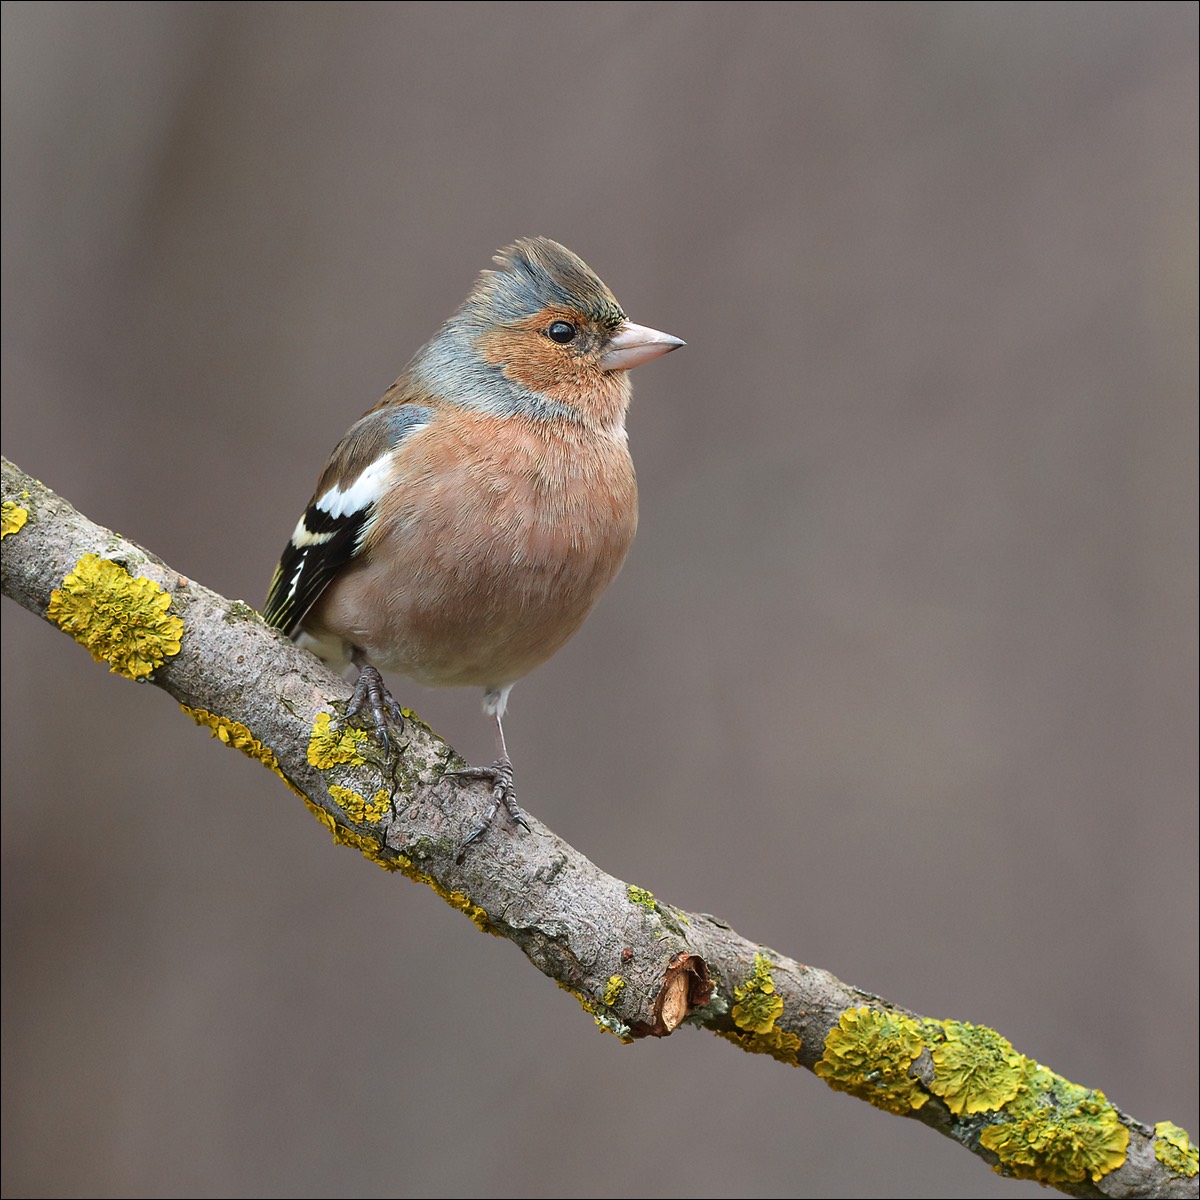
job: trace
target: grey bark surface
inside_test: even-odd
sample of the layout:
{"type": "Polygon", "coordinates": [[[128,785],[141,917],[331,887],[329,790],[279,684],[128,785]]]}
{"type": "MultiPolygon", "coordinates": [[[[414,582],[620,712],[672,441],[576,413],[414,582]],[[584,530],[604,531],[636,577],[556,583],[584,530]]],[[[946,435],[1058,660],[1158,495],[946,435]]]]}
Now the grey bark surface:
{"type": "MultiPolygon", "coordinates": [[[[796,1064],[812,1068],[843,1011],[860,1006],[914,1016],[906,1010],[739,935],[717,916],[677,909],[609,875],[531,816],[529,832],[509,829],[502,820],[464,854],[459,850],[489,802],[487,787],[446,777],[445,772],[464,764],[450,746],[415,719],[406,724],[398,763],[368,749],[365,764],[338,775],[338,784],[369,796],[385,789],[391,796],[390,810],[379,824],[355,825],[330,791],[329,774],[311,765],[306,747],[319,714],[336,713],[350,696],[350,686],[265,623],[245,603],[227,599],[180,574],[147,550],[90,521],[57,494],[3,459],[3,497],[29,511],[26,526],[2,542],[3,593],[44,618],[53,592],[83,555],[92,553],[162,586],[185,625],[181,649],[153,674],[152,683],[190,709],[203,709],[244,725],[275,754],[285,779],[344,830],[379,842],[376,855],[428,883],[488,931],[513,941],[539,970],[574,993],[599,1022],[625,1039],[668,1035],[687,1022],[727,1036],[741,1033],[731,1014],[734,991],[753,976],[758,955],[770,960],[775,991],[784,1004],[777,1028],[802,1040],[796,1064]],[[616,993],[608,992],[615,975],[625,982],[616,993]]],[[[1197,1196],[1196,1182],[1171,1173],[1154,1155],[1152,1128],[1120,1112],[1131,1138],[1126,1163],[1098,1180],[1063,1189],[1081,1197],[1197,1196]]],[[[988,1119],[955,1115],[935,1096],[910,1115],[995,1165],[996,1157],[978,1143],[988,1119]]],[[[933,1074],[927,1050],[913,1063],[913,1075],[928,1084],[933,1074]]]]}

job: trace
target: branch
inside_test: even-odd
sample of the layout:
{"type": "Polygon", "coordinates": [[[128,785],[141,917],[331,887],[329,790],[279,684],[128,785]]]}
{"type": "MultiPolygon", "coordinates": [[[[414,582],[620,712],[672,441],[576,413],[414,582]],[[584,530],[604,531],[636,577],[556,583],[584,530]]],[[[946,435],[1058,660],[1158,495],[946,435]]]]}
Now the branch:
{"type": "Polygon", "coordinates": [[[460,852],[490,798],[485,786],[446,776],[462,759],[412,714],[391,760],[366,733],[340,723],[349,686],[266,624],[251,609],[192,582],[140,547],[87,520],[65,501],[4,459],[2,590],[23,606],[70,633],[113,671],[160,687],[180,703],[191,718],[277,773],[341,844],[352,845],[377,865],[428,885],[485,931],[512,940],[542,972],[573,993],[598,1024],[624,1040],[668,1035],[685,1022],[711,1030],[746,1050],[811,1069],[833,1087],[928,1125],[978,1155],[1003,1174],[1038,1180],[1074,1196],[1196,1196],[1197,1154],[1186,1133],[1166,1121],[1151,1129],[1112,1106],[1102,1094],[1068,1082],[1022,1055],[992,1029],[919,1016],[744,938],[712,915],[685,912],[608,875],[530,816],[530,833],[502,828],[460,852]]]}

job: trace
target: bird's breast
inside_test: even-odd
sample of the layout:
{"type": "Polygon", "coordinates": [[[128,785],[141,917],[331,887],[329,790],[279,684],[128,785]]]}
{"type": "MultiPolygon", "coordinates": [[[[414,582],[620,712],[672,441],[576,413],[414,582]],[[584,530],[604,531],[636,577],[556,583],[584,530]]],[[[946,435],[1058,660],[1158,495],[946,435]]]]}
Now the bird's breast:
{"type": "Polygon", "coordinates": [[[315,608],[311,625],[361,648],[374,663],[432,685],[472,684],[490,688],[509,684],[549,657],[574,633],[621,565],[637,527],[637,486],[623,432],[457,411],[452,419],[436,421],[398,451],[395,472],[362,555],[333,582],[315,608]]]}

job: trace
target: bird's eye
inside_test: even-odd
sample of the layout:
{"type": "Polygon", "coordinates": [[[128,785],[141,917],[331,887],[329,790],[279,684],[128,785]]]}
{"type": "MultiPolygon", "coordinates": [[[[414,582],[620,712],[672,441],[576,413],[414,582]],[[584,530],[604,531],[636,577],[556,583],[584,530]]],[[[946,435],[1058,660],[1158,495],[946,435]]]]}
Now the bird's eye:
{"type": "Polygon", "coordinates": [[[545,331],[549,338],[559,344],[567,344],[573,340],[577,331],[576,326],[568,322],[559,320],[552,323],[545,331]]]}

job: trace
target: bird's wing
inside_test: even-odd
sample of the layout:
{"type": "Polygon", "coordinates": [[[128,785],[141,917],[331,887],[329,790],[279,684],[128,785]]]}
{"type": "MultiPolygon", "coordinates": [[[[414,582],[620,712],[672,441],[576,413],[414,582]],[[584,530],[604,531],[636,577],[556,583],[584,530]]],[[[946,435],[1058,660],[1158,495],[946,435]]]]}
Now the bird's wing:
{"type": "Polygon", "coordinates": [[[359,553],[377,512],[377,505],[392,478],[395,453],[402,444],[425,428],[433,417],[433,410],[417,403],[385,404],[364,415],[350,430],[334,452],[303,515],[284,550],[273,578],[262,614],[267,622],[294,637],[305,615],[340,569],[359,553]]]}

